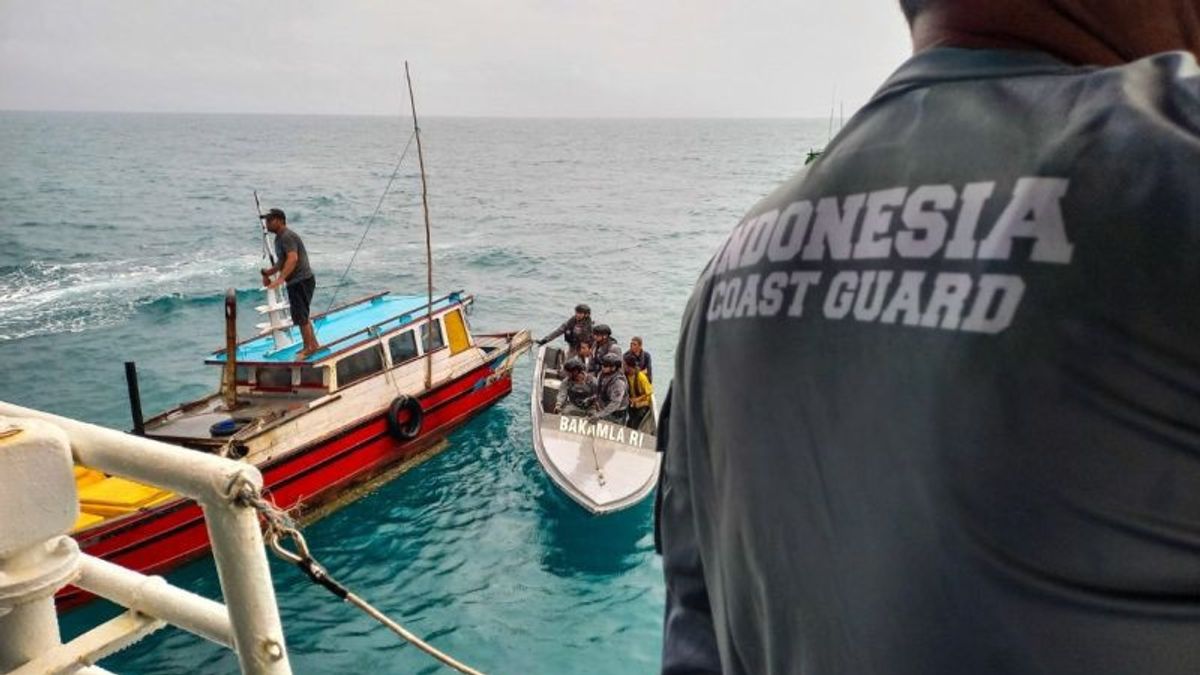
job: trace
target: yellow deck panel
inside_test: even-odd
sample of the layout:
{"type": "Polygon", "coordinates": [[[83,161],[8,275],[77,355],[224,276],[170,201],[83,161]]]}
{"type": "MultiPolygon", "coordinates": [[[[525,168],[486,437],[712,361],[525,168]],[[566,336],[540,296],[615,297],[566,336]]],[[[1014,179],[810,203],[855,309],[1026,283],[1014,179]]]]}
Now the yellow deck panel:
{"type": "Polygon", "coordinates": [[[78,532],[93,526],[105,520],[107,518],[101,515],[93,514],[81,511],[81,512],[73,528],[72,533],[78,532]]]}
{"type": "Polygon", "coordinates": [[[145,485],[119,477],[110,477],[79,489],[79,497],[81,510],[88,513],[104,516],[121,515],[165,501],[173,496],[169,491],[145,485]]]}
{"type": "Polygon", "coordinates": [[[84,466],[74,465],[74,474],[77,490],[104,480],[106,477],[104,473],[84,466]]]}

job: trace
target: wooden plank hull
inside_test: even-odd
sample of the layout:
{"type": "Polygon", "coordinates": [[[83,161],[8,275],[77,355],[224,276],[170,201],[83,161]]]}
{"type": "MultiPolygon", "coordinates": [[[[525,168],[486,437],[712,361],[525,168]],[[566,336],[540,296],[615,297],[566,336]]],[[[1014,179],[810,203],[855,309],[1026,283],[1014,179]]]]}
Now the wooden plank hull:
{"type": "MultiPolygon", "coordinates": [[[[299,507],[301,516],[335,500],[353,488],[436,446],[449,432],[511,392],[511,372],[496,373],[500,358],[492,361],[418,396],[424,412],[420,435],[408,441],[397,441],[389,432],[386,406],[372,415],[305,446],[260,463],[266,489],[281,509],[299,507]]],[[[192,500],[175,499],[160,506],[75,534],[83,552],[147,574],[160,574],[209,552],[208,534],[200,507],[192,500]]],[[[85,602],[92,597],[76,587],[67,587],[57,597],[60,610],[85,602]]]]}

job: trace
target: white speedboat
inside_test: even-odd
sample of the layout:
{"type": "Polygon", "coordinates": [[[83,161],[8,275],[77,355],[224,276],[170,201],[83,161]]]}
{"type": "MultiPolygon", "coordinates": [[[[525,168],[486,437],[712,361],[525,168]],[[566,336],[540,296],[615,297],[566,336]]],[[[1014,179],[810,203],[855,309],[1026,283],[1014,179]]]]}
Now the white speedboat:
{"type": "Polygon", "coordinates": [[[584,417],[554,414],[554,408],[561,383],[560,370],[566,356],[564,350],[551,346],[542,346],[537,353],[531,401],[534,446],[538,460],[553,482],[578,504],[594,514],[606,514],[632,506],[650,494],[657,483],[661,458],[655,447],[658,418],[656,405],[652,404],[653,414],[647,415],[638,429],[603,421],[593,422],[584,417]]]}

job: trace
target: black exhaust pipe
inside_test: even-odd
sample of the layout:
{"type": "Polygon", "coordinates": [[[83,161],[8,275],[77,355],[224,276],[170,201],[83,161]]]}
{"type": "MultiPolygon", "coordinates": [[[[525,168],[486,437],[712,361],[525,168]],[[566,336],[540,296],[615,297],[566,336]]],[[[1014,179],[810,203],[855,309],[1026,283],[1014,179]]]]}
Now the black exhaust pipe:
{"type": "Polygon", "coordinates": [[[130,361],[124,363],[129,398],[133,425],[133,433],[140,436],[144,436],[144,423],[136,367],[135,362],[130,361]]]}

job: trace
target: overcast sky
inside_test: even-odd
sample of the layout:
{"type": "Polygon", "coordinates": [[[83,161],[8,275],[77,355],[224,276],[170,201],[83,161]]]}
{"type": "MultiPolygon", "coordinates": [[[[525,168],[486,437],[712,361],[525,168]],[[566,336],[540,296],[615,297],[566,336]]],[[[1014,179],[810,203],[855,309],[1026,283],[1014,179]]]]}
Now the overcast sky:
{"type": "Polygon", "coordinates": [[[851,113],[908,54],[907,30],[895,0],[377,0],[304,1],[216,0],[0,0],[0,109],[357,114],[395,114],[404,108],[403,61],[408,58],[415,77],[419,111],[424,115],[551,117],[827,117],[833,96],[851,113]]]}

